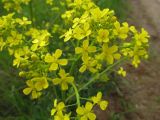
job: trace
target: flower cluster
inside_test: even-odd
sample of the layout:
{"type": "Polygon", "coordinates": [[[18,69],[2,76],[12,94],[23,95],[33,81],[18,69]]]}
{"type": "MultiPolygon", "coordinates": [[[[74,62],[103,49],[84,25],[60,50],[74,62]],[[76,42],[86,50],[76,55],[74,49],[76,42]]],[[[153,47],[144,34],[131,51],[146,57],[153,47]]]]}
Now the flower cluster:
{"type": "MultiPolygon", "coordinates": [[[[130,62],[133,66],[138,67],[142,59],[148,59],[148,51],[147,53],[149,35],[143,28],[139,32],[134,26],[130,26],[127,22],[120,23],[114,14],[114,10],[104,9],[102,10],[90,0],[68,0],[58,3],[67,7],[63,14],[61,14],[59,19],[61,20],[59,24],[52,25],[48,24],[49,30],[34,25],[32,19],[31,21],[26,17],[14,17],[19,14],[9,13],[8,15],[0,17],[0,50],[8,50],[9,54],[13,57],[13,64],[19,71],[19,76],[24,78],[26,81],[26,86],[23,90],[24,95],[30,95],[32,99],[40,99],[48,95],[52,95],[51,98],[54,99],[54,105],[51,111],[51,115],[54,120],[69,120],[72,118],[83,120],[95,120],[96,116],[94,112],[94,105],[100,106],[101,110],[105,110],[108,105],[108,101],[102,99],[102,93],[97,91],[97,95],[90,98],[84,98],[87,100],[85,105],[81,105],[84,101],[81,92],[87,87],[94,84],[105,73],[119,69],[117,72],[119,75],[126,76],[126,72],[120,65],[126,60],[130,62]],[[68,113],[71,109],[73,111],[68,113]],[[54,30],[51,33],[50,30],[54,30]]],[[[20,4],[27,4],[33,0],[3,0],[4,6],[7,10],[15,9],[15,11],[19,11],[24,8],[20,4]]],[[[54,5],[54,1],[48,0],[45,2],[52,7],[54,5]]]]}

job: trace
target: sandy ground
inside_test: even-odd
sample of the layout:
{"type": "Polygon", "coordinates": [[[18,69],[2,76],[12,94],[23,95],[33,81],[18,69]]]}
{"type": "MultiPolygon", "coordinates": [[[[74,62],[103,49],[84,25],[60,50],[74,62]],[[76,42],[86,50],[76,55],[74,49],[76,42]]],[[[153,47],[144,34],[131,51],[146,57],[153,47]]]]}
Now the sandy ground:
{"type": "Polygon", "coordinates": [[[150,45],[150,57],[148,61],[147,62],[143,62],[138,69],[134,70],[132,67],[128,67],[128,69],[129,73],[127,78],[130,84],[128,87],[129,92],[126,97],[135,105],[135,111],[131,113],[130,114],[127,120],[160,120],[160,35],[160,0],[130,0],[132,7],[131,9],[132,11],[130,15],[130,19],[128,20],[131,24],[136,25],[139,27],[143,27],[149,32],[151,36],[150,45]]]}

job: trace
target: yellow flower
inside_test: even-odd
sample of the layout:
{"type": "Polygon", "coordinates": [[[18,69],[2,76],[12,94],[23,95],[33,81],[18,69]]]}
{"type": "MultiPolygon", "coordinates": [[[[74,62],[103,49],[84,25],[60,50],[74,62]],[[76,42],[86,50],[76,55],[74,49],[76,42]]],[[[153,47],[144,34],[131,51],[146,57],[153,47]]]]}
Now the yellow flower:
{"type": "Polygon", "coordinates": [[[62,54],[62,50],[58,49],[55,51],[56,52],[52,54],[52,55],[48,53],[45,57],[45,62],[50,63],[51,63],[49,70],[51,71],[56,70],[58,69],[58,65],[62,65],[63,66],[67,65],[68,61],[67,59],[58,59],[60,58],[62,54]]]}
{"type": "Polygon", "coordinates": [[[28,18],[24,17],[21,19],[17,18],[16,21],[18,23],[23,26],[24,25],[32,24],[31,23],[31,21],[28,21],[28,18]]]}
{"type": "Polygon", "coordinates": [[[98,91],[97,96],[94,96],[90,99],[92,100],[94,104],[98,104],[102,110],[106,110],[106,109],[108,105],[108,101],[104,100],[102,100],[102,94],[103,93],[99,92],[98,91]]]}
{"type": "Polygon", "coordinates": [[[96,46],[89,46],[89,40],[84,40],[83,43],[82,47],[76,47],[75,49],[75,53],[78,54],[82,54],[82,57],[84,55],[88,55],[88,53],[91,53],[96,52],[96,46]]]}
{"type": "Polygon", "coordinates": [[[136,34],[135,35],[136,44],[139,46],[140,46],[144,43],[148,43],[148,40],[149,36],[147,31],[145,31],[142,27],[141,31],[142,31],[139,35],[138,33],[136,34]]]}
{"type": "Polygon", "coordinates": [[[118,74],[124,76],[122,77],[126,77],[126,71],[124,71],[124,70],[121,66],[119,70],[118,69],[118,74]]]}
{"type": "Polygon", "coordinates": [[[95,67],[100,64],[97,64],[97,60],[96,60],[92,58],[87,55],[83,55],[85,56],[82,56],[82,59],[83,63],[80,69],[79,68],[79,72],[83,73],[84,72],[88,69],[89,71],[93,73],[97,72],[97,69],[95,67]]]}
{"type": "Polygon", "coordinates": [[[125,40],[128,36],[129,29],[128,25],[129,24],[125,22],[121,24],[124,26],[121,27],[119,22],[117,20],[114,24],[115,28],[113,32],[114,32],[114,34],[118,36],[120,39],[125,40]]]}
{"type": "Polygon", "coordinates": [[[82,24],[83,24],[87,21],[89,17],[87,16],[89,16],[88,12],[86,12],[80,17],[82,18],[75,18],[73,21],[74,24],[73,24],[72,28],[74,28],[79,25],[82,24]]]}
{"type": "Polygon", "coordinates": [[[96,115],[94,114],[92,110],[93,106],[93,104],[89,102],[87,102],[85,106],[84,108],[84,106],[80,107],[77,108],[76,111],[79,116],[80,116],[80,120],[95,120],[96,119],[96,115]]]}
{"type": "Polygon", "coordinates": [[[47,77],[37,77],[33,78],[31,80],[27,80],[26,84],[29,86],[23,90],[23,92],[25,95],[29,95],[32,91],[32,99],[36,99],[41,96],[41,92],[40,91],[44,89],[48,88],[48,82],[46,78],[47,77]]]}
{"type": "Polygon", "coordinates": [[[102,49],[103,47],[103,51],[101,55],[99,56],[102,58],[107,61],[108,64],[113,64],[115,58],[116,59],[120,59],[121,55],[119,53],[115,53],[118,51],[118,46],[114,45],[112,47],[108,47],[108,45],[107,44],[103,44],[102,49]]]}
{"type": "Polygon", "coordinates": [[[35,83],[35,87],[37,91],[40,91],[44,89],[47,89],[49,85],[48,86],[48,82],[46,78],[47,77],[36,77],[31,80],[36,81],[35,83]]]}
{"type": "Polygon", "coordinates": [[[54,106],[51,111],[51,116],[54,116],[54,120],[70,120],[70,115],[72,114],[68,113],[70,114],[63,114],[64,108],[66,107],[64,103],[62,102],[57,103],[57,99],[55,99],[54,102],[54,106]]]}
{"type": "Polygon", "coordinates": [[[32,99],[36,99],[41,96],[41,92],[38,92],[35,88],[34,81],[32,80],[27,80],[26,84],[29,86],[23,90],[23,92],[25,95],[29,95],[32,91],[32,99]]]}
{"type": "Polygon", "coordinates": [[[66,11],[64,14],[63,13],[61,17],[64,19],[67,19],[65,18],[70,19],[71,19],[72,15],[74,11],[72,10],[68,10],[70,11],[66,11]]]}
{"type": "Polygon", "coordinates": [[[73,34],[75,39],[76,38],[77,40],[81,40],[86,37],[90,35],[91,33],[90,26],[88,22],[87,22],[85,23],[84,23],[82,27],[78,26],[73,29],[73,34]]]}
{"type": "Polygon", "coordinates": [[[48,37],[51,35],[47,33],[47,32],[45,33],[43,35],[43,32],[40,36],[36,36],[38,37],[36,38],[32,41],[33,45],[31,46],[31,50],[34,51],[38,50],[37,49],[48,45],[48,37]]]}
{"type": "Polygon", "coordinates": [[[21,49],[17,49],[14,54],[15,59],[13,61],[13,66],[17,66],[17,69],[19,67],[21,63],[25,63],[29,62],[27,61],[29,58],[28,53],[30,52],[27,46],[26,48],[25,46],[21,49]]]}
{"type": "Polygon", "coordinates": [[[135,46],[132,52],[132,58],[133,56],[132,64],[137,68],[141,61],[140,62],[140,58],[148,58],[148,56],[147,51],[143,48],[139,46],[135,46]]]}
{"type": "Polygon", "coordinates": [[[101,43],[104,42],[106,43],[109,42],[109,31],[105,29],[100,29],[98,32],[97,41],[101,43]]]}
{"type": "Polygon", "coordinates": [[[6,41],[8,45],[9,43],[10,48],[11,47],[18,45],[22,43],[22,38],[23,38],[22,34],[19,34],[19,33],[15,31],[11,31],[11,36],[7,37],[7,41],[6,41]]]}
{"type": "Polygon", "coordinates": [[[51,34],[46,30],[38,30],[34,28],[31,28],[30,30],[26,32],[27,37],[28,36],[31,36],[32,37],[32,41],[33,45],[31,46],[31,50],[34,51],[36,51],[38,49],[43,48],[43,47],[48,45],[49,36],[50,38],[51,34]]]}
{"type": "Polygon", "coordinates": [[[62,90],[64,90],[64,91],[68,89],[68,84],[72,83],[74,81],[74,77],[70,76],[69,77],[69,73],[66,73],[65,70],[61,69],[60,68],[59,74],[60,78],[57,78],[53,79],[53,84],[56,85],[60,84],[62,90]]]}
{"type": "Polygon", "coordinates": [[[96,8],[95,8],[91,10],[91,14],[93,18],[93,20],[97,21],[102,20],[100,19],[104,17],[109,13],[109,9],[105,9],[101,11],[98,7],[96,8]]]}
{"type": "Polygon", "coordinates": [[[54,102],[54,106],[51,111],[51,116],[53,116],[57,113],[62,113],[64,108],[65,108],[65,104],[63,102],[57,103],[57,99],[55,99],[54,102]]]}

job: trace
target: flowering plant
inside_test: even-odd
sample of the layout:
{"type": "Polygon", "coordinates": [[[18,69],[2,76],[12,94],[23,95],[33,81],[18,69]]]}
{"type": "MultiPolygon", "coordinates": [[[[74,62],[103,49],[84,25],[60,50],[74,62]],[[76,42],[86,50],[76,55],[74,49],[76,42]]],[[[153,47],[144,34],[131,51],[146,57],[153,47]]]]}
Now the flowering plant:
{"type": "Polygon", "coordinates": [[[97,89],[97,94],[89,96],[85,99],[82,93],[83,91],[87,92],[89,88],[88,87],[99,83],[103,75],[109,76],[110,71],[115,71],[116,69],[118,75],[126,76],[126,72],[121,65],[126,61],[131,62],[131,64],[137,68],[140,63],[141,59],[148,59],[148,42],[149,36],[147,32],[142,28],[139,33],[134,26],[130,26],[127,22],[120,23],[114,14],[114,10],[104,9],[102,10],[90,0],[69,0],[59,1],[58,3],[51,0],[46,0],[46,3],[54,13],[58,14],[60,20],[54,24],[46,21],[45,28],[41,29],[37,25],[31,8],[31,21],[26,17],[16,17],[16,15],[20,15],[24,5],[28,6],[32,4],[33,0],[2,0],[4,7],[8,11],[14,11],[14,13],[9,13],[0,17],[0,51],[6,49],[13,58],[13,65],[19,70],[19,76],[24,78],[26,81],[26,86],[23,90],[24,95],[28,95],[33,99],[40,99],[49,94],[53,100],[53,106],[51,110],[51,115],[54,120],[68,120],[72,119],[79,120],[95,120],[96,116],[93,109],[95,105],[99,106],[102,110],[106,110],[109,101],[102,99],[102,92],[97,89]],[[59,12],[56,4],[60,4],[64,10],[59,12]],[[13,7],[15,5],[18,7],[13,7]]]}

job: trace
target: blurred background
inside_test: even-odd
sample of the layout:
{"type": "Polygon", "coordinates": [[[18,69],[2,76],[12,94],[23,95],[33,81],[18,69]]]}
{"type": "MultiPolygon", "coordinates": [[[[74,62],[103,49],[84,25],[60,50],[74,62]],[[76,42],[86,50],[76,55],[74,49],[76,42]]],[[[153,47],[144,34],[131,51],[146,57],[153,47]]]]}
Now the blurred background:
{"type": "MultiPolygon", "coordinates": [[[[128,65],[125,66],[128,72],[127,77],[119,80],[114,80],[109,83],[108,91],[112,90],[109,95],[106,92],[106,99],[109,99],[110,103],[108,110],[103,112],[96,109],[96,112],[98,116],[98,120],[160,120],[160,73],[160,35],[160,0],[94,0],[95,3],[102,8],[106,8],[107,7],[114,10],[120,21],[126,21],[140,29],[143,26],[149,33],[151,37],[150,42],[150,47],[149,52],[150,56],[148,60],[142,63],[139,68],[135,69],[132,66],[128,65]]],[[[38,101],[32,101],[27,97],[23,95],[21,91],[24,87],[24,81],[19,78],[17,73],[12,66],[12,59],[5,50],[4,52],[0,53],[0,120],[49,120],[49,114],[50,108],[46,109],[46,101],[42,100],[37,102],[38,101]]],[[[0,15],[4,14],[2,7],[4,6],[0,3],[0,15]]],[[[36,5],[37,9],[42,9],[43,5],[36,5]]],[[[47,10],[45,10],[43,15],[47,14],[47,10]]]]}

